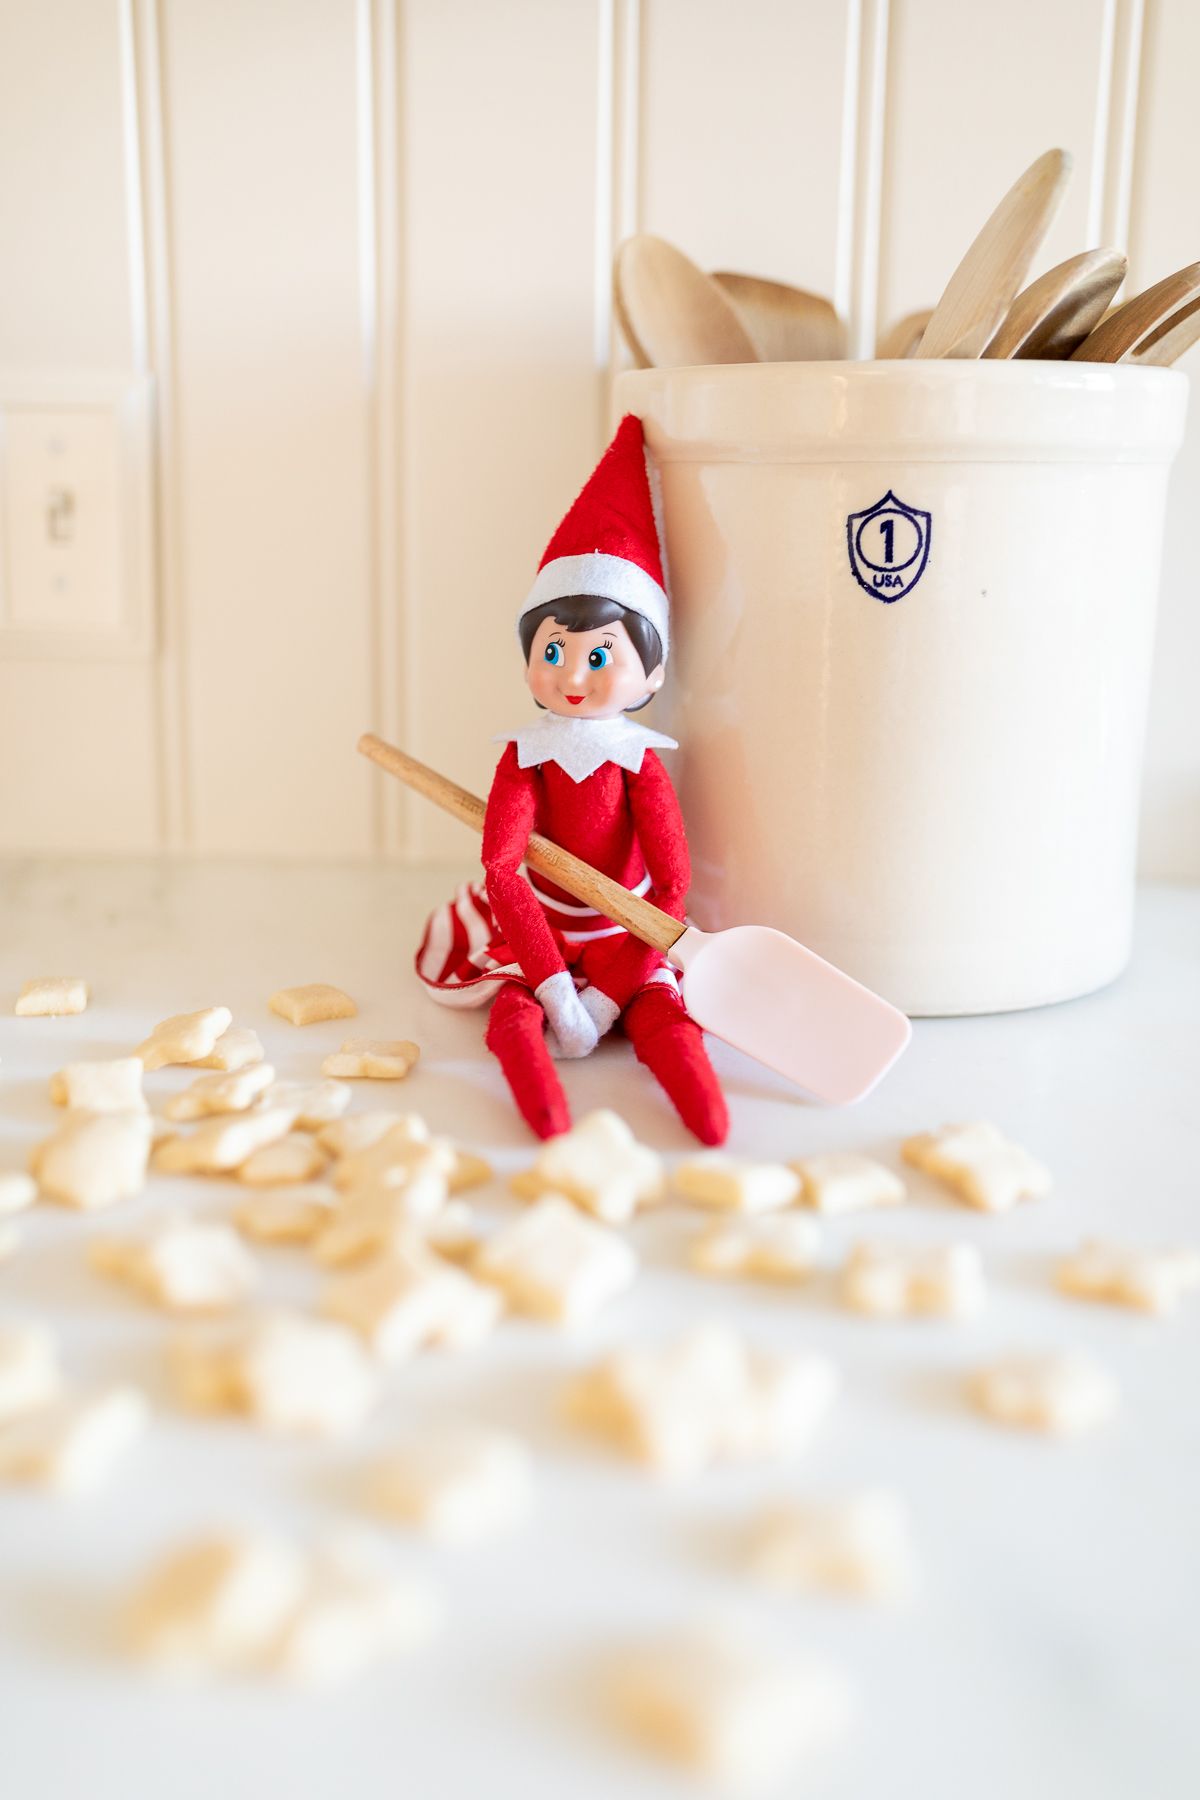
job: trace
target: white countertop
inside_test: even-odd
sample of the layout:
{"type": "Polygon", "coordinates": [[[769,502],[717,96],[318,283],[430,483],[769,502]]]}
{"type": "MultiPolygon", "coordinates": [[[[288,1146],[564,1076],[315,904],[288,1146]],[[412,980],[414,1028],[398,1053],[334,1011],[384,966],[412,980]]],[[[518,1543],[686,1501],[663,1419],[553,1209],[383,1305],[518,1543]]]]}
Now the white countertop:
{"type": "MultiPolygon", "coordinates": [[[[844,1114],[808,1107],[746,1060],[713,1047],[732,1104],[732,1150],[768,1157],[859,1147],[895,1164],[901,1136],[953,1119],[988,1116],[1051,1166],[1055,1195],[999,1220],[964,1211],[913,1175],[911,1207],[825,1227],[828,1264],[858,1235],[982,1246],[993,1291],[978,1323],[872,1324],[839,1311],[828,1274],[803,1289],[705,1281],[681,1269],[681,1250],[697,1221],[674,1207],[641,1219],[632,1234],[647,1263],[638,1286],[577,1340],[513,1321],[479,1353],[428,1357],[390,1374],[385,1404],[357,1438],[330,1446],[269,1441],[238,1421],[188,1420],[173,1407],[163,1371],[164,1320],[84,1268],[82,1244],[93,1232],[143,1217],[170,1197],[222,1215],[229,1185],[156,1178],[144,1197],[93,1220],[45,1206],[25,1216],[25,1247],[0,1272],[0,1317],[31,1314],[53,1321],[72,1372],[137,1378],[162,1406],[153,1431],[96,1499],[73,1504],[0,1493],[0,1786],[7,1800],[161,1800],[481,1795],[490,1800],[663,1800],[695,1789],[631,1752],[597,1718],[589,1677],[596,1652],[660,1624],[732,1610],[787,1648],[809,1648],[843,1667],[858,1694],[858,1723],[844,1744],[783,1791],[838,1798],[1183,1800],[1196,1792],[1200,1734],[1200,1296],[1167,1322],[1058,1298],[1049,1281],[1055,1255],[1093,1234],[1144,1244],[1200,1241],[1200,892],[1164,888],[1142,892],[1134,964],[1102,994],[1032,1013],[917,1023],[910,1051],[876,1094],[844,1114]],[[396,1560],[426,1570],[443,1592],[447,1624],[435,1643],[339,1692],[294,1694],[242,1686],[177,1693],[123,1663],[113,1644],[115,1609],[148,1558],[192,1529],[249,1520],[303,1533],[362,1519],[355,1482],[366,1460],[410,1422],[443,1413],[513,1425],[538,1451],[541,1483],[535,1523],[495,1546],[450,1554],[396,1536],[396,1560]],[[563,1372],[615,1342],[656,1337],[719,1313],[762,1344],[822,1347],[840,1364],[845,1392],[806,1460],[790,1469],[721,1470],[691,1486],[666,1488],[572,1433],[555,1416],[563,1372]],[[738,1570],[738,1535],[763,1499],[838,1490],[865,1481],[893,1484],[909,1500],[925,1581],[920,1599],[897,1611],[763,1594],[738,1570]],[[1121,1383],[1121,1416],[1089,1439],[1050,1443],[987,1425],[963,1405],[962,1376],[995,1352],[1069,1344],[1089,1349],[1121,1383]]],[[[416,1037],[424,1057],[402,1088],[374,1086],[353,1104],[411,1108],[510,1171],[533,1153],[481,1043],[481,1016],[440,1010],[417,990],[410,962],[424,911],[464,871],[10,862],[0,866],[0,1167],[15,1166],[53,1121],[46,1078],[67,1059],[127,1053],[162,1015],[220,1002],[259,1031],[281,1076],[308,1073],[347,1033],[344,1023],[295,1030],[267,1012],[278,985],[328,979],[358,998],[363,1035],[416,1037]],[[85,974],[94,998],[81,1018],[20,1021],[8,1015],[19,982],[36,973],[85,974]]],[[[646,1142],[672,1156],[690,1141],[626,1044],[609,1042],[564,1075],[575,1112],[612,1104],[646,1142]]],[[[262,1251],[272,1293],[308,1299],[318,1286],[302,1252],[262,1251]]],[[[169,1069],[146,1079],[152,1104],[191,1078],[169,1069]]]]}

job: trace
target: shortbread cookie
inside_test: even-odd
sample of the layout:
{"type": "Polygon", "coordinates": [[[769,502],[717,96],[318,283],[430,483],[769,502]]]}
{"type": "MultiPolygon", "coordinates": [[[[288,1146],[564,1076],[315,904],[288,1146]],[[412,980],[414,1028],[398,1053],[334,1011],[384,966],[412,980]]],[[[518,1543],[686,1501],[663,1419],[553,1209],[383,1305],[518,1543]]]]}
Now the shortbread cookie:
{"type": "Polygon", "coordinates": [[[1119,1399],[1116,1385],[1104,1370],[1083,1353],[1067,1352],[1013,1356],[976,1373],[969,1385],[969,1395],[980,1410],[1003,1424],[1059,1435],[1075,1435],[1103,1423],[1114,1414],[1119,1399]]]}
{"type": "Polygon", "coordinates": [[[472,1208],[460,1201],[452,1200],[431,1216],[414,1222],[421,1239],[441,1256],[457,1262],[468,1263],[479,1248],[481,1236],[472,1208]]]}
{"type": "Polygon", "coordinates": [[[308,1580],[304,1555],[287,1544],[271,1538],[213,1536],[184,1545],[156,1563],[136,1591],[129,1609],[128,1634],[135,1653],[163,1668],[191,1675],[235,1674],[265,1668],[301,1604],[308,1580]]]}
{"type": "Polygon", "coordinates": [[[274,1069],[266,1062],[258,1062],[227,1073],[210,1074],[198,1078],[186,1089],[168,1099],[163,1108],[164,1117],[174,1122],[190,1122],[210,1117],[246,1111],[258,1101],[274,1080],[274,1069]]]}
{"type": "Polygon", "coordinates": [[[324,1076],[346,1079],[403,1080],[419,1060],[419,1046],[408,1040],[387,1041],[383,1040],[351,1039],[343,1043],[338,1051],[326,1057],[321,1066],[324,1076]]]}
{"type": "Polygon", "coordinates": [[[492,1234],[470,1262],[473,1275],[501,1289],[512,1311],[575,1327],[592,1319],[605,1303],[633,1286],[638,1266],[636,1254],[619,1234],[581,1215],[577,1207],[560,1196],[548,1195],[528,1208],[521,1216],[492,1234]]]}
{"type": "Polygon", "coordinates": [[[257,1033],[250,1028],[230,1025],[217,1039],[212,1049],[206,1056],[196,1059],[194,1066],[231,1073],[264,1061],[264,1050],[257,1033]]]}
{"type": "Polygon", "coordinates": [[[533,1166],[511,1178],[511,1190],[525,1199],[537,1199],[547,1194],[561,1194],[608,1224],[627,1224],[640,1205],[662,1198],[665,1186],[662,1159],[653,1151],[639,1144],[624,1121],[614,1111],[603,1109],[588,1114],[565,1133],[546,1141],[533,1166]]]}
{"type": "Polygon", "coordinates": [[[32,1176],[22,1171],[0,1171],[0,1218],[10,1216],[31,1206],[37,1198],[37,1185],[32,1176]]]}
{"type": "Polygon", "coordinates": [[[107,1060],[81,1061],[69,1064],[50,1078],[50,1098],[54,1104],[96,1113],[146,1110],[147,1105],[142,1086],[143,1066],[138,1056],[107,1060]]]}
{"type": "Polygon", "coordinates": [[[422,1183],[403,1188],[375,1186],[355,1189],[344,1196],[312,1245],[317,1261],[328,1268],[359,1264],[404,1248],[410,1243],[428,1241],[427,1227],[445,1207],[445,1182],[432,1190],[422,1183]]]}
{"type": "Polygon", "coordinates": [[[320,1184],[302,1184],[283,1188],[267,1188],[250,1193],[239,1205],[233,1216],[233,1222],[247,1237],[262,1243],[280,1245],[309,1245],[316,1239],[333,1218],[337,1197],[333,1188],[320,1184]]]}
{"type": "Polygon", "coordinates": [[[1022,1200],[1043,1197],[1051,1191],[1052,1179],[1047,1169],[1025,1151],[1009,1141],[996,1126],[983,1120],[970,1123],[945,1126],[934,1132],[918,1134],[902,1143],[901,1153],[905,1161],[941,1182],[962,1201],[977,1209],[995,1213],[1009,1211],[1022,1200]]]}
{"type": "Polygon", "coordinates": [[[870,1489],[833,1501],[793,1502],[768,1508],[754,1528],[748,1561],[752,1574],[773,1586],[790,1592],[837,1591],[872,1600],[893,1601],[908,1599],[915,1587],[915,1561],[907,1510],[896,1493],[870,1489]]]}
{"type": "Polygon", "coordinates": [[[345,1082],[325,1078],[311,1081],[277,1081],[264,1095],[264,1104],[289,1106],[295,1109],[297,1130],[317,1132],[342,1118],[351,1104],[352,1090],[345,1082]]]}
{"type": "Polygon", "coordinates": [[[799,1176],[783,1164],[734,1157],[721,1151],[706,1151],[687,1159],[676,1166],[672,1179],[672,1189],[675,1194],[693,1204],[716,1210],[750,1214],[770,1212],[791,1205],[798,1197],[801,1185],[799,1176]]]}
{"type": "Polygon", "coordinates": [[[817,1265],[821,1235],[812,1220],[789,1213],[770,1214],[716,1221],[692,1242],[689,1252],[689,1265],[698,1272],[709,1275],[793,1282],[807,1280],[817,1265]]]}
{"type": "Polygon", "coordinates": [[[460,1546],[499,1536],[523,1522],[531,1510],[534,1483],[532,1459],[524,1445],[512,1435],[492,1430],[444,1428],[431,1434],[423,1433],[376,1465],[369,1478],[369,1498],[377,1510],[416,1528],[435,1541],[460,1546]]]}
{"type": "Polygon", "coordinates": [[[452,1195],[457,1194],[488,1183],[494,1178],[494,1171],[491,1164],[483,1157],[454,1145],[454,1166],[449,1175],[449,1188],[452,1195]]]}
{"type": "Polygon", "coordinates": [[[141,1059],[147,1073],[170,1065],[186,1065],[199,1062],[210,1055],[218,1041],[231,1023],[232,1015],[227,1007],[217,1006],[186,1014],[172,1016],[160,1022],[135,1053],[141,1059]]]}
{"type": "Polygon", "coordinates": [[[325,1170],[328,1159],[310,1134],[303,1132],[292,1132],[256,1150],[238,1168],[237,1179],[248,1185],[266,1187],[311,1181],[325,1170]]]}
{"type": "Polygon", "coordinates": [[[355,1016],[358,1010],[354,1001],[342,991],[328,984],[316,983],[278,990],[271,997],[268,1004],[272,1012],[296,1026],[301,1026],[355,1016]]]}
{"type": "Polygon", "coordinates": [[[362,1271],[336,1277],[326,1285],[320,1306],[324,1315],[356,1329],[378,1357],[387,1362],[401,1362],[427,1346],[463,1349],[476,1345],[492,1330],[501,1311],[500,1295],[455,1268],[426,1247],[414,1241],[375,1260],[362,1271]]]}
{"type": "Polygon", "coordinates": [[[780,1785],[808,1755],[822,1751],[844,1734],[853,1715],[849,1688],[839,1674],[814,1660],[780,1659],[738,1633],[710,1628],[677,1630],[651,1643],[627,1647],[613,1658],[607,1686],[609,1702],[622,1726],[652,1750],[711,1780],[745,1789],[780,1785]]]}
{"type": "Polygon", "coordinates": [[[154,1130],[149,1115],[143,1111],[98,1114],[70,1111],[55,1133],[36,1146],[30,1156],[30,1168],[43,1194],[56,1201],[83,1211],[97,1209],[139,1194],[145,1185],[147,1163],[154,1130]]]}
{"type": "Polygon", "coordinates": [[[974,1245],[958,1244],[933,1248],[913,1248],[891,1244],[862,1243],[852,1248],[843,1271],[841,1290],[844,1303],[853,1310],[876,1317],[889,1318],[924,1315],[951,1318],[970,1318],[982,1310],[987,1295],[981,1257],[974,1245]]]}
{"type": "Polygon", "coordinates": [[[347,1328],[294,1313],[268,1312],[216,1338],[188,1336],[172,1346],[172,1372],[182,1400],[198,1409],[239,1412],[271,1432],[331,1436],[353,1431],[365,1418],[378,1397],[378,1375],[359,1338],[347,1328]]]}
{"type": "Polygon", "coordinates": [[[428,1587],[409,1575],[400,1576],[360,1541],[343,1534],[310,1554],[301,1602],[284,1629],[271,1661],[272,1672],[290,1681],[311,1685],[329,1685],[347,1680],[380,1659],[413,1650],[426,1642],[439,1624],[439,1609],[428,1587]]]}
{"type": "Polygon", "coordinates": [[[343,1157],[336,1165],[333,1176],[335,1186],[344,1192],[381,1188],[404,1188],[412,1194],[412,1214],[435,1212],[445,1201],[457,1159],[453,1147],[444,1138],[413,1142],[402,1127],[391,1132],[370,1148],[343,1157]]]}
{"type": "Polygon", "coordinates": [[[1200,1253],[1189,1249],[1133,1249],[1093,1240],[1059,1265],[1056,1282],[1061,1291],[1074,1297],[1120,1304],[1159,1315],[1174,1312],[1185,1294],[1200,1285],[1200,1253]]]}
{"type": "Polygon", "coordinates": [[[323,1126],[317,1133],[318,1142],[331,1156],[341,1159],[372,1148],[394,1130],[413,1143],[428,1141],[431,1134],[424,1120],[416,1114],[377,1110],[352,1115],[323,1126]]]}
{"type": "Polygon", "coordinates": [[[50,1332],[37,1324],[12,1324],[0,1327],[0,1424],[4,1424],[27,1413],[45,1407],[58,1396],[61,1384],[56,1346],[50,1332]]]}
{"type": "Polygon", "coordinates": [[[609,1438],[626,1454],[667,1476],[691,1477],[717,1461],[787,1460],[803,1451],[830,1405],[837,1388],[836,1370],[819,1355],[772,1356],[750,1351],[736,1332],[719,1324],[696,1328],[667,1346],[617,1351],[571,1384],[566,1395],[568,1415],[577,1423],[609,1438]]]}
{"type": "Polygon", "coordinates": [[[258,1287],[258,1266],[230,1225],[215,1221],[168,1216],[157,1220],[138,1237],[94,1240],[89,1247],[89,1263],[98,1272],[129,1284],[151,1303],[176,1313],[220,1312],[237,1305],[258,1287]]]}
{"type": "Polygon", "coordinates": [[[88,985],[82,977],[59,977],[32,978],[24,983],[14,1006],[15,1015],[25,1017],[65,1016],[81,1014],[86,1008],[89,998],[88,985]]]}
{"type": "Polygon", "coordinates": [[[291,1108],[271,1107],[238,1114],[218,1116],[203,1122],[189,1133],[174,1135],[163,1140],[155,1150],[154,1165],[157,1172],[204,1175],[228,1174],[240,1168],[255,1151],[280,1139],[291,1130],[295,1117],[291,1108]]]}
{"type": "Polygon", "coordinates": [[[851,1152],[832,1152],[799,1159],[792,1165],[802,1181],[801,1204],[820,1212],[837,1215],[899,1204],[905,1200],[907,1191],[901,1178],[882,1164],[867,1156],[851,1152]]]}
{"type": "Polygon", "coordinates": [[[29,1484],[64,1494],[83,1495],[103,1486],[116,1462],[147,1429],[150,1408],[142,1391],[130,1386],[117,1386],[88,1397],[58,1401],[25,1416],[0,1431],[0,1481],[29,1484]]]}

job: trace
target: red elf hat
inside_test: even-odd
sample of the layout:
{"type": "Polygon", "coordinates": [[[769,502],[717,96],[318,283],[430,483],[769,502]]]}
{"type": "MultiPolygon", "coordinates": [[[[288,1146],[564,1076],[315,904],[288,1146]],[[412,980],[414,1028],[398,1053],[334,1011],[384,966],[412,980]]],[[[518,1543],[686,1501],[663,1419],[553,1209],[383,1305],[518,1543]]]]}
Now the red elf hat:
{"type": "Polygon", "coordinates": [[[666,661],[669,638],[669,607],[660,542],[641,420],[631,414],[624,416],[611,443],[554,534],[541,561],[536,578],[518,617],[553,600],[581,594],[610,599],[643,616],[656,629],[666,661]]]}

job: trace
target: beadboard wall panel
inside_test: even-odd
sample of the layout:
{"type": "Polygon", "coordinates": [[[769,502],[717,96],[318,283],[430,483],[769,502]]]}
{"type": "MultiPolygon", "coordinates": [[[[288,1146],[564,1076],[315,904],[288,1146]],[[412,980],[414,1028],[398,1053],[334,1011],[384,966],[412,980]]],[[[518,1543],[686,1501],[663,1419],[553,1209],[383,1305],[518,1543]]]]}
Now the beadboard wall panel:
{"type": "MultiPolygon", "coordinates": [[[[0,0],[0,233],[9,263],[0,291],[0,368],[152,371],[159,386],[157,654],[143,663],[0,661],[0,850],[183,850],[191,853],[470,858],[461,827],[403,796],[352,754],[359,730],[376,724],[469,785],[484,786],[496,752],[490,738],[526,713],[512,621],[549,531],[595,460],[611,417],[611,251],[631,229],[674,238],[700,261],[778,276],[835,295],[860,353],[897,314],[933,300],[977,227],[1022,166],[1054,142],[1075,155],[1073,187],[1038,269],[1091,242],[1130,239],[1136,288],[1200,252],[1189,184],[1198,140],[1191,76],[1200,54],[1200,24],[1190,0],[1021,0],[995,13],[938,0],[478,0],[0,0]]],[[[1148,749],[1142,859],[1146,873],[1200,878],[1200,727],[1193,693],[1200,638],[1190,521],[1200,459],[1199,408],[1174,483],[1148,749]]]]}
{"type": "Polygon", "coordinates": [[[161,14],[173,300],[187,753],[194,846],[204,851],[329,856],[364,853],[372,847],[369,792],[352,747],[370,712],[368,425],[363,361],[357,116],[360,103],[354,0],[167,0],[161,14]]]}

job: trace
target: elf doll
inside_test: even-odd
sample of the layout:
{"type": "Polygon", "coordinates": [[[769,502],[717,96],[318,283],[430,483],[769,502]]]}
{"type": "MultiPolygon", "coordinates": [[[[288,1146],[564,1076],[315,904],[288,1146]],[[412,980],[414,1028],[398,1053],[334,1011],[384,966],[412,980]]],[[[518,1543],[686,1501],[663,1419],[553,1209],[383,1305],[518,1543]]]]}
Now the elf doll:
{"type": "Polygon", "coordinates": [[[711,1146],[725,1141],[728,1112],[697,1025],[686,1013],[677,977],[662,955],[522,865],[531,831],[542,833],[681,921],[690,880],[687,845],[677,797],[657,751],[678,746],[630,719],[662,686],[669,647],[669,607],[641,422],[629,414],[550,542],[516,623],[529,687],[542,716],[501,740],[506,744],[491,785],[483,834],[484,883],[467,883],[429,920],[416,961],[418,975],[437,1000],[454,1006],[492,1005],[485,1041],[500,1063],[519,1111],[539,1138],[568,1130],[571,1117],[554,1059],[586,1056],[609,1030],[618,1025],[697,1138],[711,1146]]]}

